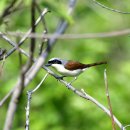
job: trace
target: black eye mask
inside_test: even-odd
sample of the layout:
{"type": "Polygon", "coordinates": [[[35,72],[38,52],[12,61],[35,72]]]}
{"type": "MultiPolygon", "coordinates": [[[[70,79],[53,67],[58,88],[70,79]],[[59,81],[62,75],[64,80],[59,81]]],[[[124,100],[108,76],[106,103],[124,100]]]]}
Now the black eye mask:
{"type": "Polygon", "coordinates": [[[62,62],[58,60],[51,60],[53,61],[48,61],[48,64],[62,64],[62,62]]]}

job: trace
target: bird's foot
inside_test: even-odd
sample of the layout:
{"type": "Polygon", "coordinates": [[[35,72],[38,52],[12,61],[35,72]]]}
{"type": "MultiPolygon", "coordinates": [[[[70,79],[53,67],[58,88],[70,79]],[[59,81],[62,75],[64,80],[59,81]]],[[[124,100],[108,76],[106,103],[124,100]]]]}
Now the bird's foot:
{"type": "Polygon", "coordinates": [[[56,79],[59,80],[64,80],[62,79],[66,76],[57,76],[56,79]]]}
{"type": "Polygon", "coordinates": [[[71,85],[77,78],[76,76],[71,82],[67,83],[67,86],[71,85]]]}
{"type": "Polygon", "coordinates": [[[71,84],[71,82],[67,83],[67,86],[70,86],[71,84]]]}

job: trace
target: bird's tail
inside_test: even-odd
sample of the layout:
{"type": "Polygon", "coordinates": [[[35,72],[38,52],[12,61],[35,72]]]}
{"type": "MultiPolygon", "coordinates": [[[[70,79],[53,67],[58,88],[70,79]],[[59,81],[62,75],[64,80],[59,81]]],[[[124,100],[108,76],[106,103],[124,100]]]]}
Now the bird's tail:
{"type": "Polygon", "coordinates": [[[101,62],[94,63],[88,64],[86,64],[86,68],[95,66],[105,64],[107,64],[107,62],[105,61],[101,62]]]}

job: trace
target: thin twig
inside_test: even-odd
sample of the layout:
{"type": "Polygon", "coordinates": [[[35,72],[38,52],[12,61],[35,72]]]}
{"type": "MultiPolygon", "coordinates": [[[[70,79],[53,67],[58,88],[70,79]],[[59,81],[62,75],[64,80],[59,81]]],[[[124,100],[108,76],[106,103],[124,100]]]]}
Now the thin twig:
{"type": "Polygon", "coordinates": [[[2,107],[5,102],[12,94],[16,88],[14,88],[10,90],[4,97],[0,102],[0,107],[2,107]]]}
{"type": "Polygon", "coordinates": [[[0,32],[0,37],[2,38],[10,44],[11,46],[16,47],[16,44],[7,37],[4,33],[0,32]]]}
{"type": "MultiPolygon", "coordinates": [[[[92,97],[83,90],[83,89],[80,91],[75,88],[71,85],[67,85],[69,84],[67,82],[63,80],[58,80],[62,83],[69,89],[79,96],[87,100],[88,100],[93,103],[106,113],[110,118],[111,116],[111,114],[109,110],[103,105],[94,98],[92,97]]],[[[123,126],[119,120],[113,115],[114,122],[116,123],[121,130],[125,130],[123,126]]],[[[43,68],[51,75],[56,78],[58,77],[56,74],[46,67],[43,68]]]]}
{"type": "MultiPolygon", "coordinates": [[[[49,42],[49,46],[47,47],[52,46],[53,42],[54,44],[58,38],[58,36],[59,36],[64,33],[69,24],[68,23],[68,22],[64,20],[60,20],[61,22],[59,23],[61,23],[59,28],[59,24],[56,31],[54,34],[56,36],[54,36],[50,38],[49,39],[48,44],[49,42]]],[[[68,11],[68,15],[71,15],[73,12],[74,8],[76,4],[76,0],[69,0],[68,11]]],[[[49,47],[49,49],[50,49],[50,48],[49,47]]]]}
{"type": "Polygon", "coordinates": [[[103,8],[104,8],[111,11],[123,14],[130,14],[130,12],[126,12],[115,9],[111,8],[108,7],[95,0],[93,0],[93,2],[102,7],[103,8]]]}
{"type": "MultiPolygon", "coordinates": [[[[28,71],[28,70],[30,67],[29,68],[27,63],[24,68],[22,70],[22,78],[19,79],[15,87],[15,91],[14,89],[11,100],[9,104],[9,107],[7,113],[5,122],[4,126],[4,130],[9,130],[11,129],[14,116],[14,115],[16,111],[17,106],[17,102],[21,95],[23,88],[23,86],[27,85],[27,81],[29,83],[32,79],[31,80],[27,78],[26,74],[28,71]]],[[[21,40],[18,45],[19,46],[21,45],[26,38],[28,34],[32,31],[32,27],[27,33],[21,40]]],[[[35,70],[34,68],[35,73],[38,72],[38,69],[39,71],[40,67],[36,69],[36,72],[35,70]]],[[[12,49],[16,50],[17,48],[15,47],[12,49]]],[[[44,15],[47,10],[43,10],[45,11],[44,13],[44,15]]],[[[37,24],[38,19],[36,22],[37,24]]],[[[39,19],[41,19],[40,17],[39,19]]],[[[44,57],[43,58],[44,60],[44,57]]]]}
{"type": "MultiPolygon", "coordinates": [[[[93,103],[102,110],[110,117],[111,117],[110,111],[108,109],[95,99],[86,93],[83,89],[80,91],[74,88],[74,87],[69,85],[68,88],[66,84],[66,87],[73,91],[73,92],[79,96],[88,100],[93,103]]],[[[123,126],[115,116],[113,116],[113,118],[115,122],[121,130],[123,130],[123,126]]]]}
{"type": "Polygon", "coordinates": [[[11,13],[11,8],[13,8],[13,7],[17,1],[18,0],[12,0],[12,1],[4,10],[1,16],[0,17],[2,19],[11,13]]]}
{"type": "MultiPolygon", "coordinates": [[[[32,64],[34,55],[35,47],[35,38],[31,38],[29,52],[29,56],[30,56],[26,64],[22,70],[22,71],[23,79],[26,73],[30,68],[32,64]]],[[[35,26],[36,28],[35,23],[35,0],[32,0],[31,5],[31,33],[35,33],[35,26]]],[[[24,79],[23,80],[24,82],[24,79]]]]}
{"type": "Polygon", "coordinates": [[[30,108],[31,98],[31,94],[33,94],[29,91],[27,91],[27,98],[28,96],[27,100],[27,104],[25,109],[26,111],[26,121],[25,130],[29,130],[29,126],[30,122],[29,118],[30,116],[30,108]]]}
{"type": "Polygon", "coordinates": [[[1,64],[0,65],[0,78],[1,78],[3,71],[3,69],[5,62],[6,49],[1,49],[0,47],[0,57],[4,58],[3,59],[1,64]]]}
{"type": "MultiPolygon", "coordinates": [[[[47,24],[46,26],[45,18],[43,16],[42,21],[41,19],[44,29],[45,32],[48,33],[47,24]]],[[[42,11],[37,3],[37,1],[35,1],[35,4],[36,8],[41,15],[41,13],[42,11]]],[[[50,12],[49,9],[48,12],[50,12]]]]}
{"type": "MultiPolygon", "coordinates": [[[[10,39],[4,34],[1,32],[0,33],[1,38],[2,38],[12,46],[15,47],[19,48],[19,52],[20,50],[24,55],[28,55],[29,58],[29,56],[24,50],[19,47],[18,46],[17,44],[10,39]]],[[[4,54],[6,51],[7,50],[4,50],[4,54]]],[[[0,59],[2,59],[1,57],[0,59]]]]}
{"type": "MultiPolygon", "coordinates": [[[[6,94],[6,95],[0,102],[0,107],[2,107],[2,106],[7,99],[9,98],[16,88],[13,88],[10,92],[6,94]]],[[[30,58],[29,54],[26,53],[23,49],[19,48],[19,51],[23,54],[29,58],[30,58]]]]}
{"type": "Polygon", "coordinates": [[[30,122],[30,118],[29,120],[30,114],[30,107],[32,94],[38,90],[47,77],[48,76],[48,72],[43,78],[41,81],[33,90],[27,91],[27,96],[28,96],[27,100],[26,113],[26,121],[25,130],[29,130],[30,122]]]}
{"type": "MultiPolygon", "coordinates": [[[[52,39],[56,38],[57,39],[68,39],[66,40],[71,39],[87,39],[102,38],[116,37],[123,36],[129,36],[130,32],[130,29],[126,29],[122,30],[114,31],[110,32],[106,32],[92,33],[76,34],[59,34],[61,35],[57,34],[46,34],[34,33],[36,34],[30,33],[27,37],[31,38],[44,39],[42,38],[52,39]]],[[[24,33],[20,32],[7,32],[6,35],[8,35],[17,37],[21,37],[25,34],[24,33]]],[[[63,27],[63,24],[62,25],[63,27]]]]}
{"type": "MultiPolygon", "coordinates": [[[[107,115],[111,116],[110,111],[106,108],[104,107],[106,106],[104,106],[95,99],[89,95],[85,93],[82,91],[81,92],[77,90],[72,86],[70,85],[68,86],[68,83],[66,81],[60,80],[59,81],[65,85],[66,85],[67,88],[69,88],[69,89],[83,98],[84,98],[91,101],[91,102],[95,104],[106,113],[107,113],[107,115]]],[[[44,66],[42,67],[50,74],[57,79],[58,75],[57,75],[51,71],[51,70],[44,66]]],[[[122,129],[120,130],[124,130],[123,127],[123,126],[115,116],[114,115],[114,120],[117,125],[122,129]]],[[[10,93],[13,92],[14,88],[11,92],[10,90],[10,93]]]]}
{"type": "MultiPolygon", "coordinates": [[[[92,102],[96,104],[98,104],[99,107],[103,110],[110,116],[110,114],[109,110],[104,107],[104,105],[102,108],[102,105],[90,96],[81,92],[77,90],[71,86],[69,85],[68,87],[68,83],[62,80],[60,80],[61,82],[65,84],[67,88],[68,88],[80,96],[88,100],[89,99],[90,101],[90,98],[92,102]]],[[[38,70],[38,66],[40,68],[44,62],[46,60],[41,57],[37,60],[37,62],[34,67],[37,67],[37,70],[32,70],[34,71],[33,72],[29,72],[28,75],[25,76],[28,77],[25,83],[27,85],[36,74],[36,73],[38,70]],[[42,58],[42,63],[40,63],[40,61],[42,58]]],[[[117,123],[120,128],[122,128],[122,124],[115,118],[117,117],[114,117],[115,122],[117,123]]],[[[47,56],[47,53],[42,53],[42,57],[43,55],[46,59],[47,56]]],[[[52,41],[55,41],[57,38],[52,38],[52,41]]],[[[60,31],[58,32],[63,32],[64,30],[63,29],[60,31]]],[[[66,26],[63,26],[67,24],[63,24],[62,28],[63,27],[64,27],[66,26]]],[[[50,42],[52,43],[54,42],[50,42]]],[[[18,83],[17,85],[19,85],[18,83]]]]}
{"type": "Polygon", "coordinates": [[[7,112],[7,116],[5,122],[4,129],[2,130],[10,130],[12,126],[13,118],[12,117],[14,116],[17,106],[17,104],[21,95],[23,88],[21,85],[21,83],[19,80],[19,86],[17,86],[13,92],[13,93],[9,106],[9,108],[7,112]]]}
{"type": "MultiPolygon", "coordinates": [[[[25,80],[24,84],[25,88],[32,80],[38,72],[45,62],[46,59],[50,51],[51,50],[47,48],[45,52],[41,54],[34,64],[28,71],[25,76],[25,80]]],[[[15,105],[13,101],[12,103],[12,100],[17,98],[18,97],[14,97],[15,95],[16,90],[19,88],[20,84],[20,80],[18,80],[18,81],[15,87],[14,86],[15,90],[15,91],[14,90],[13,95],[11,99],[11,101],[9,105],[8,110],[6,117],[5,128],[8,128],[3,130],[9,130],[11,128],[13,119],[14,119],[14,114],[16,110],[17,106],[16,103],[15,105]]],[[[56,33],[60,34],[64,32],[65,31],[67,26],[64,26],[64,21],[63,23],[63,27],[62,25],[60,30],[56,30],[56,33]]],[[[52,47],[57,39],[56,36],[55,38],[51,38],[49,41],[50,45],[50,47],[52,47]]],[[[21,38],[24,39],[26,38],[21,38]]],[[[16,93],[17,95],[19,94],[16,93]]]]}
{"type": "Polygon", "coordinates": [[[130,124],[123,127],[125,128],[122,130],[124,130],[128,127],[130,127],[130,124]]]}
{"type": "MultiPolygon", "coordinates": [[[[37,20],[36,19],[35,26],[37,26],[38,25],[42,18],[48,11],[48,10],[49,9],[45,8],[37,20]]],[[[26,39],[27,39],[29,34],[31,33],[32,29],[33,28],[29,29],[25,35],[23,36],[18,45],[21,46],[26,39]]],[[[7,53],[5,58],[6,58],[12,54],[17,48],[18,47],[15,47],[13,48],[7,53]]],[[[3,59],[1,58],[0,58],[1,61],[3,59]]]]}
{"type": "Polygon", "coordinates": [[[5,55],[4,53],[2,63],[0,65],[0,79],[3,73],[3,70],[5,62],[5,55]]]}
{"type": "Polygon", "coordinates": [[[112,126],[113,130],[116,130],[114,119],[113,114],[111,103],[109,93],[108,86],[108,82],[107,78],[106,69],[104,71],[104,78],[106,91],[106,94],[109,107],[111,119],[112,121],[112,126]]]}
{"type": "MultiPolygon", "coordinates": [[[[48,40],[47,38],[43,38],[42,40],[41,38],[42,42],[43,43],[39,44],[39,54],[40,56],[43,50],[44,45],[47,41],[47,45],[49,45],[48,40]]],[[[45,20],[44,16],[42,19],[42,22],[44,29],[43,35],[47,34],[48,32],[47,26],[45,20]]],[[[36,1],[35,4],[35,5],[39,13],[41,14],[41,10],[38,4],[37,3],[36,1]]],[[[48,10],[48,12],[49,12],[49,11],[48,10]]]]}
{"type": "Polygon", "coordinates": [[[5,121],[4,130],[10,130],[12,126],[13,119],[12,119],[15,113],[17,107],[18,101],[19,103],[19,98],[20,98],[23,91],[25,79],[25,75],[28,70],[29,69],[28,64],[25,64],[23,68],[22,63],[22,59],[21,52],[19,48],[19,45],[17,45],[17,49],[19,53],[20,71],[21,69],[20,74],[20,80],[18,81],[19,83],[18,87],[17,85],[13,92],[12,97],[10,101],[10,105],[8,110],[7,113],[7,117],[5,121]]]}
{"type": "MultiPolygon", "coordinates": [[[[57,37],[51,37],[49,40],[49,47],[48,45],[49,49],[46,50],[45,54],[44,53],[40,55],[43,55],[44,54],[43,58],[44,56],[46,59],[46,57],[51,49],[52,45],[53,46],[57,39],[57,37]]],[[[59,34],[60,35],[66,30],[67,26],[65,25],[68,24],[64,21],[62,21],[61,26],[61,28],[57,29],[56,30],[55,34],[59,34]]],[[[15,87],[11,90],[10,91],[0,102],[0,108],[3,104],[9,97],[13,92],[15,89],[15,87]]],[[[49,10],[44,10],[41,15],[37,20],[35,24],[36,25],[39,23],[42,18],[42,16],[44,16],[47,12],[49,10]]],[[[29,30],[23,38],[22,38],[20,43],[24,42],[25,39],[26,41],[27,36],[31,33],[30,30],[29,30]]],[[[23,54],[28,57],[30,57],[25,51],[20,49],[23,54]]],[[[11,51],[6,55],[6,58],[11,54],[13,53],[10,53],[11,51]]],[[[29,78],[29,80],[27,76],[27,81],[28,79],[30,83],[31,79],[30,81],[31,78],[29,78]]],[[[11,40],[8,40],[8,42],[11,42],[11,40]]],[[[14,49],[15,52],[15,46],[12,50],[14,49]]],[[[73,4],[75,3],[73,1],[73,0],[72,0],[73,4]]],[[[20,83],[18,82],[16,86],[20,83]]],[[[74,4],[73,6],[74,9],[74,4]]],[[[12,43],[11,45],[13,45],[12,43]]],[[[70,1],[71,3],[71,0],[70,1]]]]}
{"type": "Polygon", "coordinates": [[[40,87],[41,85],[47,77],[48,75],[48,73],[47,73],[38,85],[32,90],[31,89],[31,93],[33,93],[37,91],[40,87]]]}
{"type": "MultiPolygon", "coordinates": [[[[17,98],[19,98],[21,92],[19,86],[20,88],[20,79],[19,79],[15,87],[14,87],[15,89],[12,96],[9,106],[8,111],[6,117],[5,125],[4,126],[4,130],[10,130],[10,129],[12,126],[12,122],[14,118],[14,114],[16,110],[17,106],[16,102],[15,102],[17,98]]],[[[38,72],[42,66],[45,62],[45,60],[47,57],[49,52],[47,50],[44,54],[43,52],[42,54],[37,60],[34,64],[27,72],[25,75],[24,87],[26,87],[32,80],[38,72]]]]}
{"type": "MultiPolygon", "coordinates": [[[[31,29],[32,27],[31,33],[35,33],[35,26],[36,28],[35,23],[35,0],[32,0],[31,5],[31,29]]],[[[29,66],[32,64],[34,55],[35,48],[35,44],[36,42],[35,38],[31,38],[30,49],[29,53],[31,54],[29,54],[30,56],[29,60],[30,58],[29,63],[30,65],[29,66]]]]}

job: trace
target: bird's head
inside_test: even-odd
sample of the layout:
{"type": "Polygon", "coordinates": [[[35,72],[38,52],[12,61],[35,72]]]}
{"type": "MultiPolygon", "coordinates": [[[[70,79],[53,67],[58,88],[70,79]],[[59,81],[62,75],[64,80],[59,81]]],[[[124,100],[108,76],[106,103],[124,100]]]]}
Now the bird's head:
{"type": "Polygon", "coordinates": [[[56,64],[60,65],[64,64],[64,60],[63,60],[59,58],[51,58],[45,66],[47,67],[55,65],[58,65],[56,64]]]}

